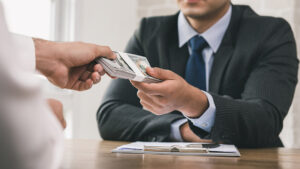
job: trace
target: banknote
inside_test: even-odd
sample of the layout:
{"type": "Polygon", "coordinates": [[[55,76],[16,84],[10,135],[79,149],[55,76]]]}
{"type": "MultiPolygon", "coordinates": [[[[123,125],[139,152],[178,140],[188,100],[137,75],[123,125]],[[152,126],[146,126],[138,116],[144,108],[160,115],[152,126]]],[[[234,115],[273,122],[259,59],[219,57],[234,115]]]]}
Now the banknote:
{"type": "Polygon", "coordinates": [[[104,58],[100,58],[96,59],[96,62],[100,63],[108,74],[112,76],[125,79],[129,79],[135,81],[150,83],[162,82],[160,81],[162,80],[149,76],[146,72],[146,68],[151,66],[146,57],[141,56],[127,53],[119,52],[114,52],[117,56],[116,60],[112,60],[104,58]]]}

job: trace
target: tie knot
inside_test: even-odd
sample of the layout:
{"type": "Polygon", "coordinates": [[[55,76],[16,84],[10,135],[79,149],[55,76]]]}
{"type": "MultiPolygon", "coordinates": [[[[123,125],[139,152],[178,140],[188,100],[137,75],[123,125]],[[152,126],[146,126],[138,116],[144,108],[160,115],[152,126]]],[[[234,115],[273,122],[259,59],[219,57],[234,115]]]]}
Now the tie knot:
{"type": "Polygon", "coordinates": [[[202,50],[208,45],[205,39],[201,36],[196,35],[196,37],[195,35],[192,39],[191,38],[189,42],[192,50],[195,51],[200,51],[202,50]]]}

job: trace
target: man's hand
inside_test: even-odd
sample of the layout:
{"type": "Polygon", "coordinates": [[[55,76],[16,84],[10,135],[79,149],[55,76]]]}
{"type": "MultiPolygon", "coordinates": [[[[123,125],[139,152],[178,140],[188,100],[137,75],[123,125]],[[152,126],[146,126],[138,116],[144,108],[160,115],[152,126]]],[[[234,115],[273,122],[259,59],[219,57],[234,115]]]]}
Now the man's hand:
{"type": "Polygon", "coordinates": [[[180,128],[180,131],[182,138],[185,142],[197,142],[208,143],[212,143],[212,140],[209,140],[201,139],[194,133],[193,132],[190,128],[188,123],[183,124],[180,128]]]}
{"type": "Polygon", "coordinates": [[[63,115],[63,106],[61,102],[57,100],[53,99],[48,99],[47,102],[48,100],[48,104],[57,118],[58,120],[61,124],[64,129],[66,128],[66,122],[63,115]]]}
{"type": "Polygon", "coordinates": [[[100,64],[91,63],[98,57],[105,57],[111,59],[115,59],[115,55],[109,47],[99,46],[97,45],[79,42],[54,42],[38,39],[33,39],[34,41],[36,53],[36,67],[41,73],[47,77],[49,81],[58,86],[62,88],[77,90],[86,90],[92,87],[92,85],[97,83],[101,80],[101,76],[106,73],[100,64]]]}
{"type": "Polygon", "coordinates": [[[148,110],[155,114],[160,115],[168,113],[177,110],[181,112],[187,116],[191,118],[196,118],[201,116],[205,112],[208,107],[208,101],[206,95],[200,90],[190,85],[182,78],[176,74],[171,71],[158,68],[147,68],[147,73],[151,76],[163,80],[163,82],[159,83],[144,83],[131,81],[132,85],[138,89],[138,93],[137,94],[140,99],[140,103],[143,105],[144,109],[148,110]]]}

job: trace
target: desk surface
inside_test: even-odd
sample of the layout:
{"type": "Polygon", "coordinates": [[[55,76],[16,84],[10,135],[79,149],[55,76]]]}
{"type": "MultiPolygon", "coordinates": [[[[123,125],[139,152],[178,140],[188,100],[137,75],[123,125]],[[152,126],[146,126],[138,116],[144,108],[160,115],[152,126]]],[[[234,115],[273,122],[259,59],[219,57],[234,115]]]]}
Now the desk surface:
{"type": "Polygon", "coordinates": [[[61,169],[142,169],[192,169],[196,168],[215,169],[258,169],[300,169],[300,149],[288,149],[284,148],[266,149],[240,149],[241,157],[213,157],[191,156],[152,155],[128,154],[121,154],[111,153],[111,150],[121,145],[126,144],[125,142],[99,141],[95,140],[65,140],[65,151],[61,169]]]}

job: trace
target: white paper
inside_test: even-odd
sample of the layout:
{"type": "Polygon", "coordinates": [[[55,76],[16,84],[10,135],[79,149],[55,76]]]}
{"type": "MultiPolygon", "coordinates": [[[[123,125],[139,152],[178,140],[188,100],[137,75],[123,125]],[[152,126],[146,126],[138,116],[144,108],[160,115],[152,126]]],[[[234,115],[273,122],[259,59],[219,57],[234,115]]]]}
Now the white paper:
{"type": "MultiPolygon", "coordinates": [[[[184,142],[135,142],[133,143],[127,144],[119,147],[113,150],[113,152],[122,153],[150,153],[148,152],[143,152],[144,146],[185,146],[191,144],[198,144],[200,143],[184,142]]],[[[237,148],[233,145],[224,144],[220,144],[220,146],[215,148],[210,148],[208,149],[209,153],[205,154],[195,153],[180,153],[168,152],[153,152],[149,154],[166,154],[185,155],[199,155],[218,156],[240,156],[240,154],[237,148]]]]}

